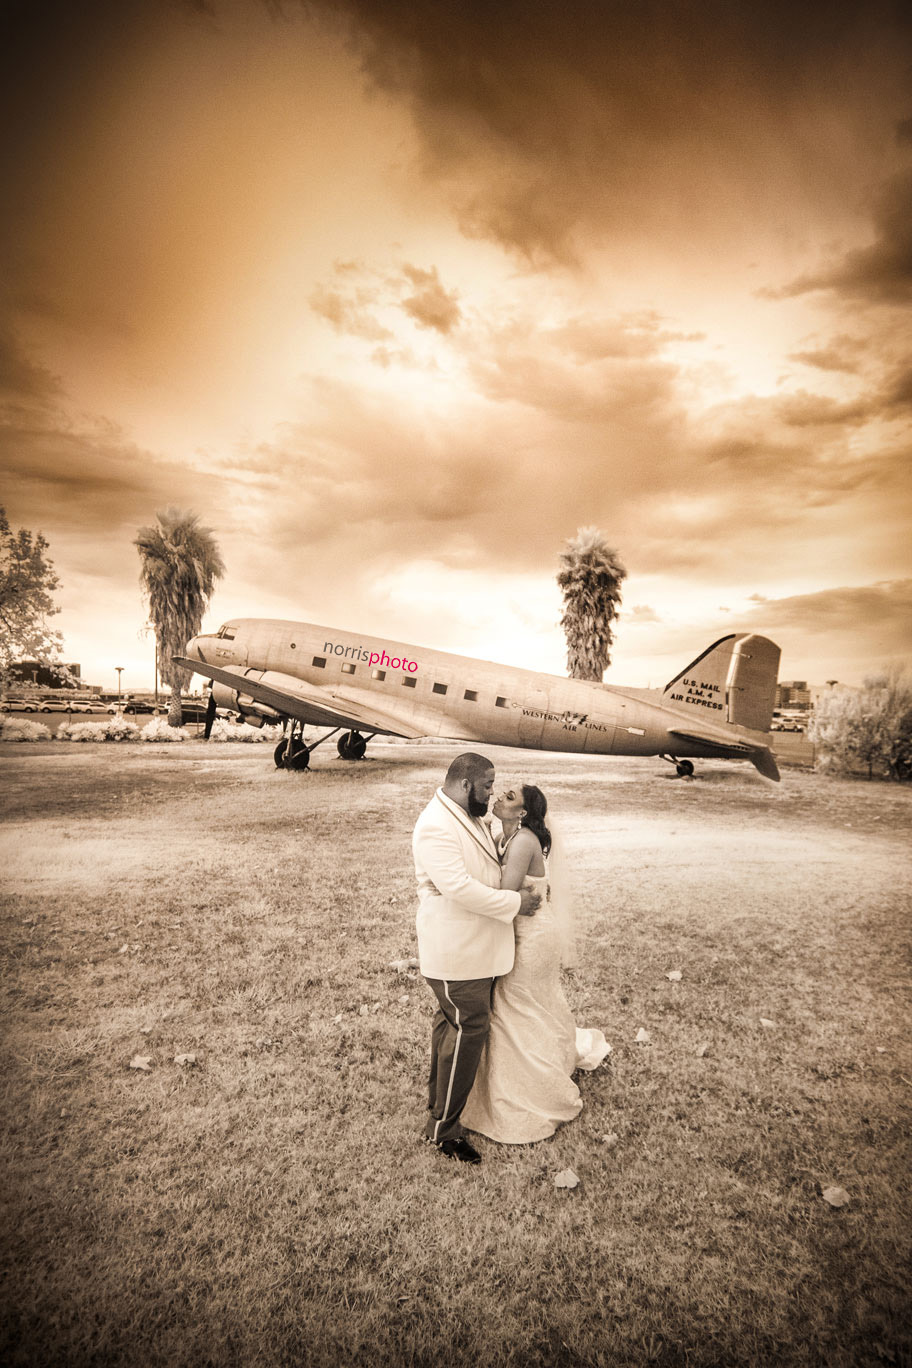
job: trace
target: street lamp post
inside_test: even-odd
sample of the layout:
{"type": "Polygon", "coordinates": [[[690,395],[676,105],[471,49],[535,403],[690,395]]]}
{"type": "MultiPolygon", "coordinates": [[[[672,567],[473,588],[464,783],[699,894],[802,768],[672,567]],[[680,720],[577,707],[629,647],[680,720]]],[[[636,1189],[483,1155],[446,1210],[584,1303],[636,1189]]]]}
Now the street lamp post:
{"type": "Polygon", "coordinates": [[[125,667],[114,667],[118,675],[118,707],[120,707],[121,701],[121,676],[122,672],[125,667]]]}

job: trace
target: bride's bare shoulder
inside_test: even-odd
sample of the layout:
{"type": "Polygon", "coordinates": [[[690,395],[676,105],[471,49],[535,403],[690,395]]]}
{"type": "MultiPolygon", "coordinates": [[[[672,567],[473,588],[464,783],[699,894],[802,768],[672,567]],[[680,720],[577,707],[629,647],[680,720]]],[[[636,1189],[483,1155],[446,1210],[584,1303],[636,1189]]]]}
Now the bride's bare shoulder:
{"type": "Polygon", "coordinates": [[[527,872],[534,877],[541,877],[545,872],[544,860],[541,843],[536,834],[527,828],[520,828],[516,836],[514,843],[519,846],[519,852],[522,858],[527,861],[527,872]]]}

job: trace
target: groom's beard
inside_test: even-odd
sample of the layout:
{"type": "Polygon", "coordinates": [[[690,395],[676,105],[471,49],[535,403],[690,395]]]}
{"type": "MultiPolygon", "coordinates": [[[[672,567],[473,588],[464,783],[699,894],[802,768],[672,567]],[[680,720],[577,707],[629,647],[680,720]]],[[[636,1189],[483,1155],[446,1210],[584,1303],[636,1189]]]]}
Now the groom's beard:
{"type": "Polygon", "coordinates": [[[469,815],[476,818],[483,816],[487,813],[488,805],[488,800],[480,800],[475,796],[474,787],[467,795],[468,807],[469,815]]]}

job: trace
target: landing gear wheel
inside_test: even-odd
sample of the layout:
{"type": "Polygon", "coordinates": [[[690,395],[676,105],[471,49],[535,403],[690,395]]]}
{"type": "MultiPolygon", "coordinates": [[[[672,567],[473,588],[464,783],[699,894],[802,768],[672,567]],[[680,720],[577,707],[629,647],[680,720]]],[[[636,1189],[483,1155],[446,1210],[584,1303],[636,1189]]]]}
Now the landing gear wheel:
{"type": "Polygon", "coordinates": [[[337,750],[341,758],[348,760],[361,760],[365,754],[367,742],[356,730],[342,735],[337,742],[337,750]]]}
{"type": "Polygon", "coordinates": [[[694,766],[692,762],[688,760],[682,760],[677,762],[676,767],[677,774],[681,777],[692,777],[694,773],[694,766]]]}
{"type": "Polygon", "coordinates": [[[287,738],[280,740],[275,748],[274,757],[276,768],[287,768],[295,770],[305,770],[309,768],[309,762],[310,750],[300,738],[296,737],[290,741],[290,748],[287,738]]]}

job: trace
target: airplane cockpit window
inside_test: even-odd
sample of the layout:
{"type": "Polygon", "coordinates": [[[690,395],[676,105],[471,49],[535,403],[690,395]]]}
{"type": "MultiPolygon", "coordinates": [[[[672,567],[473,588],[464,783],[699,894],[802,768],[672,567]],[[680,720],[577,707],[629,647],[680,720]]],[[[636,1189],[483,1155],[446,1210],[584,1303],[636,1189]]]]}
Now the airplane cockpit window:
{"type": "Polygon", "coordinates": [[[217,633],[217,637],[226,640],[234,640],[237,632],[237,627],[232,624],[224,624],[217,633]]]}

